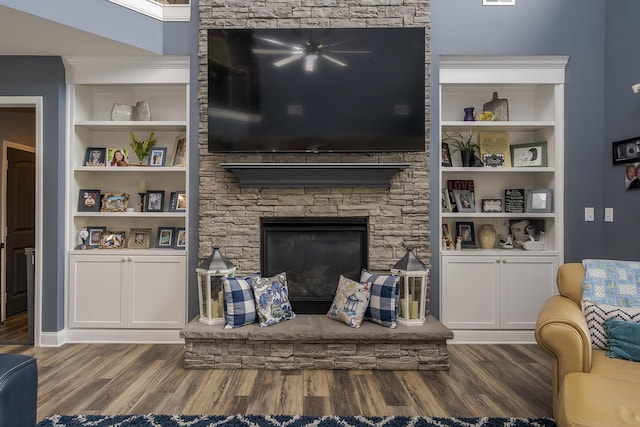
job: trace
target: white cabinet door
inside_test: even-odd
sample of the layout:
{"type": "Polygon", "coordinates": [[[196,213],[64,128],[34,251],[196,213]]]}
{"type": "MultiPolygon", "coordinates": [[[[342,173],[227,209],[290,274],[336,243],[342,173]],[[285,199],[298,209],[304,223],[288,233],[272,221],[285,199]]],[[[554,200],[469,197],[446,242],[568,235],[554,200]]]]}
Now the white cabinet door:
{"type": "Polygon", "coordinates": [[[537,317],[545,301],[554,294],[556,287],[555,278],[558,266],[557,257],[543,257],[530,256],[526,257],[502,257],[501,281],[502,329],[534,329],[537,317]]]}
{"type": "Polygon", "coordinates": [[[68,318],[70,327],[115,328],[126,326],[126,295],[124,294],[127,263],[123,256],[102,255],[96,256],[71,255],[70,259],[69,304],[68,318]]]}
{"type": "Polygon", "coordinates": [[[442,269],[442,323],[451,329],[496,329],[500,327],[500,265],[498,257],[472,256],[443,256],[442,269]]]}
{"type": "Polygon", "coordinates": [[[186,323],[186,260],[185,256],[137,256],[132,258],[129,263],[130,273],[130,283],[128,287],[128,326],[132,328],[183,328],[186,323]]]}

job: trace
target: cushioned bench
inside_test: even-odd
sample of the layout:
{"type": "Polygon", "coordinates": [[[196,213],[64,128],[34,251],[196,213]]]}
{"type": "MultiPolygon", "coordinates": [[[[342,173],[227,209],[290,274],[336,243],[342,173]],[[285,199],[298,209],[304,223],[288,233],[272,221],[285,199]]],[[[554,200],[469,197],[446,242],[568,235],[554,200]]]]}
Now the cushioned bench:
{"type": "Polygon", "coordinates": [[[37,410],[37,393],[38,379],[36,359],[30,356],[19,354],[0,354],[0,427],[26,427],[35,426],[37,410]]]}

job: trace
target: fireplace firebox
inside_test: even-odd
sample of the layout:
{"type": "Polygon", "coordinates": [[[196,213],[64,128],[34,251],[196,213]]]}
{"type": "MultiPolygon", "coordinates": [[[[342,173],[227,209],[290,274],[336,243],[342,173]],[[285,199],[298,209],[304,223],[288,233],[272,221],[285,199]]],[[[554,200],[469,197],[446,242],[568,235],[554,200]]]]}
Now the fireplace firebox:
{"type": "Polygon", "coordinates": [[[282,272],[286,273],[290,299],[294,313],[300,314],[323,314],[328,311],[333,300],[340,275],[358,280],[362,269],[368,267],[368,219],[359,217],[341,218],[269,218],[260,219],[260,264],[263,275],[271,276],[282,272]]]}

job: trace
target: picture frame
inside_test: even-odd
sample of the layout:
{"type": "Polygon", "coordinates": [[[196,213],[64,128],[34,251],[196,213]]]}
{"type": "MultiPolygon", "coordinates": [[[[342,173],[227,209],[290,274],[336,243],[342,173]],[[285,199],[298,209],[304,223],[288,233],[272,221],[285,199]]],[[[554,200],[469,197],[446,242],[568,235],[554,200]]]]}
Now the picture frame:
{"type": "Polygon", "coordinates": [[[537,142],[521,144],[515,144],[510,146],[511,156],[513,163],[513,167],[547,167],[547,141],[540,141],[542,142],[537,142]]]}
{"type": "Polygon", "coordinates": [[[157,239],[157,243],[156,248],[173,248],[174,244],[174,240],[175,228],[173,227],[158,227],[157,239]]]}
{"type": "Polygon", "coordinates": [[[164,210],[165,190],[148,190],[145,197],[145,212],[163,212],[164,210]]]}
{"type": "Polygon", "coordinates": [[[99,212],[125,212],[128,206],[129,196],[127,193],[105,193],[101,200],[102,204],[99,212]]]}
{"type": "Polygon", "coordinates": [[[185,212],[187,204],[186,197],[186,191],[183,190],[181,191],[170,192],[170,198],[168,211],[173,212],[185,212]]]}
{"type": "Polygon", "coordinates": [[[452,236],[450,223],[444,222],[442,224],[442,250],[455,250],[455,242],[452,236]]]}
{"type": "Polygon", "coordinates": [[[483,162],[485,167],[511,167],[512,163],[512,159],[509,142],[509,135],[505,132],[496,132],[492,133],[478,133],[478,141],[480,158],[483,162]]]}
{"type": "Polygon", "coordinates": [[[442,158],[442,167],[452,167],[452,162],[449,144],[445,142],[442,142],[441,154],[442,158]]]}
{"type": "Polygon", "coordinates": [[[484,213],[498,213],[502,212],[503,208],[503,203],[502,199],[481,199],[481,211],[484,213]]]}
{"type": "Polygon", "coordinates": [[[99,247],[101,249],[118,249],[123,248],[126,240],[126,233],[123,231],[104,231],[101,236],[99,247]]]}
{"type": "Polygon", "coordinates": [[[526,207],[525,209],[527,213],[548,213],[553,212],[553,193],[551,189],[531,189],[526,191],[527,196],[526,207]]]}
{"type": "Polygon", "coordinates": [[[78,208],[78,212],[99,212],[101,207],[101,203],[100,190],[96,189],[79,189],[78,208]]]}
{"type": "Polygon", "coordinates": [[[91,167],[102,166],[102,167],[106,166],[106,148],[102,147],[87,147],[85,157],[84,166],[93,166],[91,167]]]}
{"type": "Polygon", "coordinates": [[[174,152],[171,165],[173,166],[182,167],[186,166],[186,157],[187,141],[186,134],[181,134],[176,137],[176,140],[174,152]]]}
{"type": "Polygon", "coordinates": [[[87,230],[89,234],[87,241],[87,246],[93,248],[97,248],[100,246],[100,242],[103,234],[106,230],[106,226],[87,226],[87,230]]]}
{"type": "Polygon", "coordinates": [[[124,148],[116,148],[110,147],[112,148],[107,148],[107,159],[106,163],[107,167],[124,167],[129,166],[128,160],[129,154],[128,149],[124,148]]]}
{"type": "Polygon", "coordinates": [[[128,248],[135,249],[147,249],[150,247],[151,237],[151,228],[131,228],[129,234],[127,245],[128,248]]]}
{"type": "Polygon", "coordinates": [[[185,249],[186,247],[186,228],[182,227],[177,227],[175,230],[175,243],[174,247],[177,249],[185,249]]]}
{"type": "Polygon", "coordinates": [[[632,163],[640,162],[640,137],[636,137],[617,141],[612,143],[612,158],[613,164],[632,163]]]}
{"type": "Polygon", "coordinates": [[[513,246],[517,249],[523,249],[523,243],[532,239],[536,241],[540,241],[543,240],[545,229],[545,223],[544,219],[520,218],[509,219],[509,233],[513,240],[513,246]]]}
{"type": "Polygon", "coordinates": [[[447,212],[452,212],[452,208],[451,201],[449,195],[449,193],[447,189],[443,189],[441,194],[442,194],[441,200],[442,208],[441,206],[442,212],[443,212],[449,213],[447,212]]]}
{"type": "Polygon", "coordinates": [[[475,237],[474,224],[473,222],[456,222],[456,241],[458,237],[460,237],[461,243],[461,248],[477,248],[475,237]]]}
{"type": "Polygon", "coordinates": [[[461,213],[475,213],[476,209],[471,192],[470,190],[452,190],[454,195],[457,211],[461,213]]]}
{"type": "Polygon", "coordinates": [[[166,164],[167,147],[154,147],[149,151],[148,158],[148,165],[156,167],[167,165],[166,164]]]}

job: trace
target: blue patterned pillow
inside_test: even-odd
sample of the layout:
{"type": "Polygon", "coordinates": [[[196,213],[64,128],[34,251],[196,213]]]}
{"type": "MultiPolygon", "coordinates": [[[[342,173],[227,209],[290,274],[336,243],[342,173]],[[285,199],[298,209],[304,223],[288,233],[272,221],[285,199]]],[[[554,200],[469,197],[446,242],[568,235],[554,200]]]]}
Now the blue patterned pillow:
{"type": "Polygon", "coordinates": [[[364,315],[365,319],[390,328],[396,328],[397,311],[399,292],[399,282],[400,276],[394,275],[387,275],[371,273],[364,268],[361,273],[360,282],[367,282],[371,283],[371,292],[369,304],[364,315]]]}
{"type": "Polygon", "coordinates": [[[250,282],[256,279],[252,276],[245,278],[223,278],[223,286],[225,305],[225,329],[235,328],[256,322],[257,318],[255,302],[254,296],[250,282]]]}
{"type": "Polygon", "coordinates": [[[344,323],[351,327],[359,328],[363,320],[365,311],[369,303],[370,293],[371,287],[370,283],[362,283],[340,276],[340,277],[334,300],[327,314],[327,317],[344,323]]]}
{"type": "Polygon", "coordinates": [[[585,259],[582,263],[585,270],[585,277],[582,285],[583,295],[583,299],[595,302],[614,306],[629,307],[636,307],[640,306],[640,262],[628,261],[606,260],[585,259]]]}
{"type": "Polygon", "coordinates": [[[272,277],[260,277],[253,279],[252,284],[260,326],[269,326],[295,317],[288,296],[288,291],[286,273],[283,272],[272,277]]]}
{"type": "Polygon", "coordinates": [[[605,326],[605,322],[609,319],[616,319],[631,323],[640,323],[640,308],[633,308],[614,306],[604,304],[600,304],[586,300],[582,300],[582,310],[585,317],[591,338],[592,348],[604,350],[608,348],[608,338],[605,326]]]}

